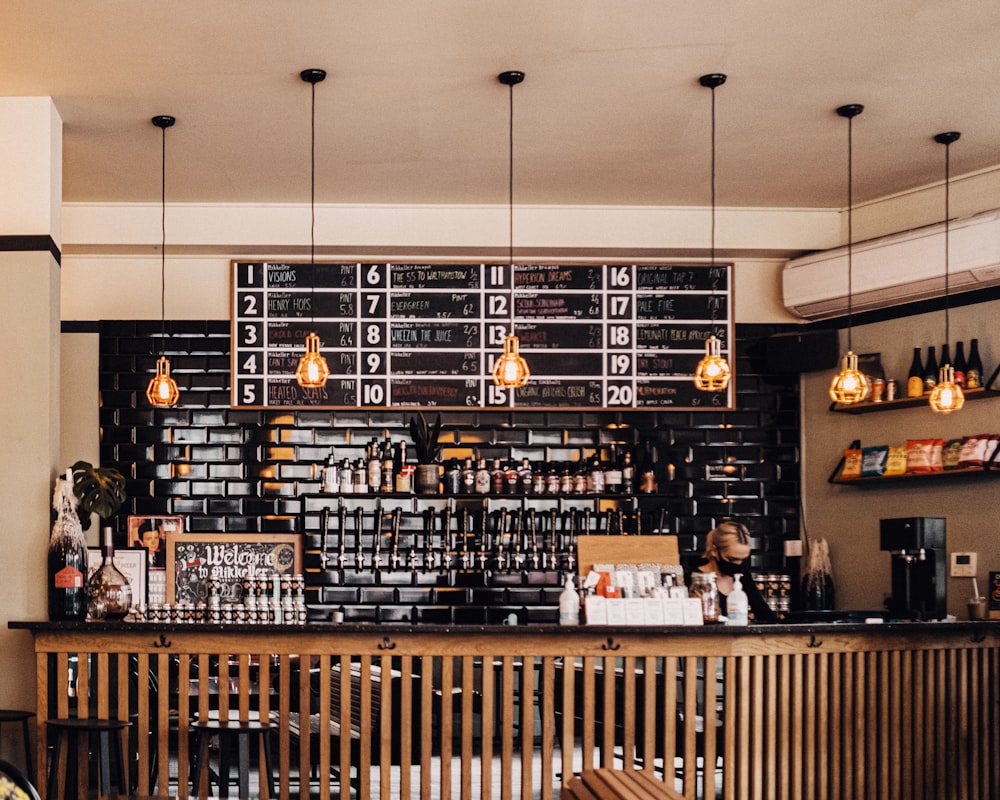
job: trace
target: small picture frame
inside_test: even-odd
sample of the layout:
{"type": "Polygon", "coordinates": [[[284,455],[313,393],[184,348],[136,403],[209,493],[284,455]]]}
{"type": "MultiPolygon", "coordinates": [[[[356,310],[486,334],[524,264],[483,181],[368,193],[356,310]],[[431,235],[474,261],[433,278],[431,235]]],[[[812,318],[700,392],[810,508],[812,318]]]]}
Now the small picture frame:
{"type": "Polygon", "coordinates": [[[182,516],[141,516],[129,515],[128,520],[128,528],[127,541],[129,547],[138,547],[145,548],[147,553],[148,566],[154,568],[166,566],[166,553],[168,541],[175,535],[184,533],[184,520],[182,516]]]}
{"type": "MultiPolygon", "coordinates": [[[[147,551],[142,546],[134,548],[116,549],[113,558],[114,565],[128,580],[132,590],[132,603],[133,607],[147,602],[147,551]]],[[[88,580],[100,566],[103,558],[101,548],[88,547],[88,580]]]]}

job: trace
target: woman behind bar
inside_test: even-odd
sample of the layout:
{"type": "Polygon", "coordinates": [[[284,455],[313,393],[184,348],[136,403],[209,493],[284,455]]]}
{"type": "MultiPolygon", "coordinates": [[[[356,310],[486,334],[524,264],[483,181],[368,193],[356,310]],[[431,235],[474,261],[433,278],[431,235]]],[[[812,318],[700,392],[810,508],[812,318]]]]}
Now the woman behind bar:
{"type": "Polygon", "coordinates": [[[745,525],[731,520],[726,520],[708,533],[702,559],[694,568],[702,573],[715,572],[717,577],[716,581],[720,596],[721,613],[726,614],[726,597],[734,590],[736,574],[741,576],[742,587],[747,595],[754,621],[759,623],[778,622],[776,614],[767,604],[757,587],[750,572],[749,559],[751,553],[750,534],[745,525]]]}

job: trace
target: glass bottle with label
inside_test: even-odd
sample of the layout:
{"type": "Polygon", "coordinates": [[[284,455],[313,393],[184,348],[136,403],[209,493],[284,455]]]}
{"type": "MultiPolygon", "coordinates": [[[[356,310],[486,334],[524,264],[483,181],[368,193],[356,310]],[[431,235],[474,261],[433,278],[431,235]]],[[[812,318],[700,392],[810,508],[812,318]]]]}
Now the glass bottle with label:
{"type": "Polygon", "coordinates": [[[711,623],[718,622],[720,617],[720,604],[715,572],[704,572],[696,571],[692,573],[689,591],[689,597],[699,597],[702,603],[703,619],[705,623],[711,623]]]}
{"type": "Polygon", "coordinates": [[[491,474],[486,465],[486,460],[480,457],[474,477],[474,491],[478,494],[489,494],[491,486],[491,474]]]}
{"type": "Polygon", "coordinates": [[[924,371],[919,346],[913,349],[913,356],[908,374],[906,393],[908,397],[921,397],[924,391],[923,382],[924,371]]]}
{"type": "Polygon", "coordinates": [[[56,503],[57,517],[52,529],[48,554],[48,612],[50,620],[65,620],[84,619],[87,613],[86,602],[87,545],[76,509],[76,503],[72,488],[72,472],[68,469],[65,477],[58,479],[56,490],[56,503]]]}
{"type": "Polygon", "coordinates": [[[931,345],[928,349],[927,359],[924,366],[923,377],[923,381],[924,393],[930,393],[937,384],[938,380],[938,363],[936,357],[936,353],[935,346],[931,345]]]}
{"type": "Polygon", "coordinates": [[[964,352],[964,341],[957,341],[955,349],[954,374],[954,383],[964,389],[966,385],[966,379],[967,363],[964,352]]]}
{"type": "Polygon", "coordinates": [[[96,619],[119,620],[127,616],[132,607],[132,591],[129,581],[114,564],[114,552],[112,528],[108,525],[103,529],[102,550],[102,563],[87,582],[87,606],[90,617],[96,619]]]}
{"type": "Polygon", "coordinates": [[[974,337],[970,343],[970,350],[966,373],[966,388],[971,389],[983,388],[983,366],[979,352],[978,339],[974,337]]]}

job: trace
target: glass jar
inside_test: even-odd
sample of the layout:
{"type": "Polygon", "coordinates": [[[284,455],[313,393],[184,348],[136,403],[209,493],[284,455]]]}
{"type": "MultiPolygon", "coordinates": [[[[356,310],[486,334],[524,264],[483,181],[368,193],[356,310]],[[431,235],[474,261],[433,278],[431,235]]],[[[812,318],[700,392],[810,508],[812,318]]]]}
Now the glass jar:
{"type": "Polygon", "coordinates": [[[132,606],[132,593],[130,583],[124,574],[120,572],[114,564],[114,551],[111,527],[105,527],[103,532],[102,555],[102,563],[87,582],[88,612],[91,618],[96,619],[120,620],[128,615],[132,606]]]}
{"type": "Polygon", "coordinates": [[[699,597],[702,603],[703,619],[705,623],[714,623],[719,621],[720,615],[720,606],[719,593],[716,582],[716,572],[692,572],[689,597],[699,597]]]}

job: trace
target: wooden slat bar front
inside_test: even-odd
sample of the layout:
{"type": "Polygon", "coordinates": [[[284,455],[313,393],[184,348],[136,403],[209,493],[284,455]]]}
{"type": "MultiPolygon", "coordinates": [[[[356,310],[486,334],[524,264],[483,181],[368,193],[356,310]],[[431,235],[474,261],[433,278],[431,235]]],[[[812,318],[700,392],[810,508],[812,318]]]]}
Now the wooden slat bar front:
{"type": "MultiPolygon", "coordinates": [[[[637,770],[685,798],[837,798],[960,797],[978,800],[1000,797],[998,681],[1000,623],[846,625],[677,628],[427,627],[356,625],[287,627],[13,623],[9,626],[31,630],[35,640],[39,742],[45,742],[44,722],[48,717],[80,715],[132,719],[128,745],[133,794],[148,796],[188,795],[189,722],[196,717],[268,718],[277,726],[279,796],[334,798],[351,793],[364,798],[554,799],[582,769],[637,770]]],[[[38,773],[44,797],[46,749],[38,749],[38,773]]]]}

